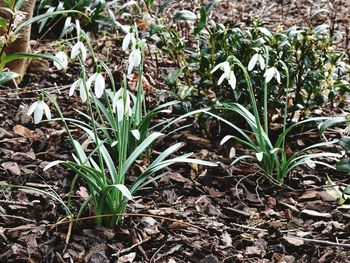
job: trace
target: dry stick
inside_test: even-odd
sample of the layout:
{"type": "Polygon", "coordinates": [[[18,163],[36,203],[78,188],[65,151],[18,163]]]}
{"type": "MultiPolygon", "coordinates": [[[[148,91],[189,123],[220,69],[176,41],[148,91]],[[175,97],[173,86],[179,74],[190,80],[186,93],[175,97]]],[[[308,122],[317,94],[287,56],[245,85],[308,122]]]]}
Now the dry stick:
{"type": "MultiPolygon", "coordinates": [[[[308,238],[299,237],[293,236],[288,236],[291,237],[296,238],[301,240],[305,242],[316,243],[316,244],[332,246],[336,246],[345,248],[350,249],[350,244],[339,243],[325,240],[312,239],[308,238]]],[[[252,227],[235,223],[231,223],[231,224],[239,227],[244,228],[251,230],[264,232],[268,232],[268,230],[259,228],[252,227]]],[[[289,230],[281,230],[280,232],[282,233],[298,231],[298,229],[293,229],[289,230]]]]}
{"type": "Polygon", "coordinates": [[[164,243],[153,255],[150,260],[150,263],[152,263],[152,261],[155,257],[165,245],[164,243]]]}
{"type": "Polygon", "coordinates": [[[316,243],[316,244],[332,246],[337,246],[345,248],[350,249],[350,244],[340,243],[324,240],[313,239],[305,238],[301,238],[297,237],[300,239],[306,242],[316,243]]]}
{"type": "Polygon", "coordinates": [[[12,215],[2,214],[1,213],[0,217],[4,217],[13,218],[21,220],[30,222],[35,223],[37,222],[34,220],[19,216],[12,215]]]}
{"type": "MultiPolygon", "coordinates": [[[[73,226],[73,222],[71,221],[69,221],[69,224],[67,234],[65,240],[65,245],[62,252],[63,254],[65,253],[69,243],[72,232],[73,226]]],[[[70,218],[71,218],[71,216],[67,217],[70,218]]],[[[64,220],[63,218],[62,223],[64,220]]]]}
{"type": "Polygon", "coordinates": [[[121,255],[126,253],[130,251],[136,247],[137,247],[150,240],[152,238],[149,238],[142,240],[139,242],[129,247],[130,248],[123,249],[118,252],[111,255],[113,258],[113,256],[118,257],[121,255]]]}

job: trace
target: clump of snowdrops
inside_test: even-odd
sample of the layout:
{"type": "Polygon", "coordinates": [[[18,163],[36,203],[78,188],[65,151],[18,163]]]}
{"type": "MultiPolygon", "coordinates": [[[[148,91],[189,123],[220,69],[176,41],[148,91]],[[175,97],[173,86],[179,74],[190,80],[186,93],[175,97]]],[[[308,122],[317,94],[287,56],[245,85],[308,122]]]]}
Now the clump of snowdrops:
{"type": "MultiPolygon", "coordinates": [[[[38,101],[30,106],[28,114],[34,114],[34,122],[39,124],[44,114],[49,120],[51,116],[50,110],[44,99],[48,98],[54,105],[65,127],[70,141],[74,149],[73,160],[56,160],[48,165],[45,170],[59,164],[69,168],[88,185],[89,196],[84,202],[77,214],[78,218],[91,201],[93,204],[94,212],[97,217],[97,223],[112,227],[121,222],[128,203],[133,197],[136,191],[166,174],[162,169],[176,163],[193,163],[215,167],[214,163],[190,158],[192,153],[184,154],[176,157],[172,155],[182,146],[181,142],[174,144],[161,153],[137,176],[136,180],[128,185],[126,178],[135,161],[147,152],[152,143],[165,135],[150,127],[152,119],[160,113],[169,112],[169,107],[178,102],[171,102],[157,107],[151,111],[147,110],[142,82],[144,59],[144,40],[139,38],[137,28],[133,26],[127,29],[122,45],[122,49],[129,54],[127,66],[120,89],[115,86],[112,74],[106,64],[96,58],[88,37],[80,27],[77,21],[77,40],[73,45],[68,42],[55,56],[61,63],[54,63],[58,69],[67,70],[69,60],[75,60],[79,62],[81,69],[80,76],[70,87],[69,96],[73,96],[78,93],[83,104],[87,109],[87,113],[79,111],[81,119],[75,120],[64,117],[57,101],[49,93],[43,93],[38,101]],[[88,148],[83,147],[79,139],[74,138],[69,125],[79,127],[84,133],[81,139],[87,141],[88,148]],[[127,75],[137,74],[137,90],[135,95],[129,90],[127,75]],[[95,67],[95,73],[89,74],[85,65],[86,60],[90,55],[94,61],[95,67]],[[111,88],[107,90],[105,78],[110,80],[111,88]],[[67,46],[71,49],[69,58],[65,50],[67,46]],[[107,217],[102,215],[112,215],[107,217]]],[[[77,181],[73,180],[72,191],[77,181]]],[[[165,125],[170,126],[170,122],[166,120],[165,125]]]]}
{"type": "Polygon", "coordinates": [[[289,89],[289,71],[287,66],[282,60],[272,63],[257,53],[252,58],[246,67],[234,56],[230,56],[223,62],[213,68],[212,73],[220,70],[222,74],[219,79],[219,86],[225,79],[234,89],[236,84],[235,70],[240,70],[243,74],[246,83],[252,111],[251,112],[241,104],[237,103],[218,104],[217,109],[221,111],[233,111],[244,119],[250,128],[249,130],[239,127],[232,122],[210,112],[206,113],[217,118],[229,126],[235,131],[236,135],[227,135],[222,139],[221,144],[233,139],[246,146],[250,154],[241,156],[235,159],[231,165],[233,165],[243,159],[255,159],[259,167],[263,170],[266,175],[282,184],[289,174],[296,168],[304,164],[319,164],[334,169],[336,168],[325,161],[336,160],[342,156],[336,153],[320,151],[311,153],[310,151],[320,147],[332,145],[338,143],[338,140],[320,142],[307,147],[289,156],[286,150],[286,142],[288,134],[291,130],[297,126],[312,122],[316,123],[321,122],[320,127],[321,132],[333,125],[344,122],[344,118],[337,119],[335,122],[333,118],[321,117],[312,117],[304,120],[292,125],[287,126],[288,107],[286,101],[282,116],[283,119],[282,130],[275,142],[272,139],[269,134],[268,101],[268,89],[274,86],[273,79],[278,83],[281,83],[282,77],[285,78],[285,101],[288,100],[289,89]],[[262,104],[263,104],[262,118],[256,100],[256,89],[252,84],[249,71],[256,67],[259,62],[259,67],[264,68],[263,78],[264,82],[263,86],[264,88],[262,104]]]}

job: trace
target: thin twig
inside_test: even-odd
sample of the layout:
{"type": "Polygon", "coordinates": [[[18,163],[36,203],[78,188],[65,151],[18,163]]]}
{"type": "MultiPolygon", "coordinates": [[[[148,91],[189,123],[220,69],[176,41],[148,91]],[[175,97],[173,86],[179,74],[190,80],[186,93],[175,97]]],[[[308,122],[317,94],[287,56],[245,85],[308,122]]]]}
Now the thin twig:
{"type": "Polygon", "coordinates": [[[341,247],[345,248],[350,249],[350,244],[340,243],[324,240],[313,239],[307,238],[295,237],[306,242],[316,243],[317,244],[329,246],[334,246],[341,247]]]}
{"type": "Polygon", "coordinates": [[[4,217],[13,218],[29,222],[36,223],[36,221],[34,220],[19,216],[12,215],[2,214],[1,213],[0,217],[4,217]]]}
{"type": "MultiPolygon", "coordinates": [[[[268,232],[268,230],[266,229],[258,228],[245,225],[238,224],[233,222],[231,222],[232,225],[243,228],[256,231],[264,232],[268,232]]],[[[288,230],[280,230],[281,233],[286,233],[299,231],[301,229],[292,229],[288,230]]]]}
{"type": "Polygon", "coordinates": [[[141,245],[150,240],[150,238],[149,238],[142,240],[139,242],[133,245],[128,248],[121,250],[118,252],[111,255],[113,258],[113,256],[115,257],[119,257],[121,255],[131,251],[132,250],[136,247],[140,246],[141,245]]]}

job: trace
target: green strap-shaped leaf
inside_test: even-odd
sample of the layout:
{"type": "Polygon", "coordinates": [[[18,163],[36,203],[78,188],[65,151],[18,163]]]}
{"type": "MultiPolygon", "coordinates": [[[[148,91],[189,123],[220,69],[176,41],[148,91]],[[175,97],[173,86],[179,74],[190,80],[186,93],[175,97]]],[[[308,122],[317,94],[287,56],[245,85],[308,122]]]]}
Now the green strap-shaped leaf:
{"type": "Polygon", "coordinates": [[[50,13],[46,13],[41,15],[36,16],[28,20],[21,24],[15,29],[14,34],[18,34],[22,29],[30,25],[31,24],[47,18],[48,17],[49,17],[66,14],[71,13],[76,13],[81,15],[85,17],[90,21],[90,19],[88,16],[81,12],[76,10],[65,10],[63,11],[58,11],[50,13]]]}

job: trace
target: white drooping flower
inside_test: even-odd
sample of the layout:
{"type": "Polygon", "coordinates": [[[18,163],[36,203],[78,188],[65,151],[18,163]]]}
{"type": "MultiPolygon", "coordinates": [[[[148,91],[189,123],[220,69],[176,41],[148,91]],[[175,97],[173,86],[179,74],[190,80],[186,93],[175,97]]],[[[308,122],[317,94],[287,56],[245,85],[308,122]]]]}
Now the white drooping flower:
{"type": "Polygon", "coordinates": [[[49,121],[51,118],[51,113],[50,109],[46,103],[41,99],[39,99],[39,100],[33,103],[29,108],[27,112],[28,117],[34,113],[34,123],[37,124],[41,121],[44,114],[44,112],[46,117],[49,121]]]}
{"type": "Polygon", "coordinates": [[[225,78],[226,80],[227,78],[228,82],[232,88],[233,89],[235,89],[236,85],[236,78],[233,71],[231,69],[230,63],[226,61],[221,63],[220,63],[213,68],[211,72],[211,74],[212,74],[219,69],[220,69],[224,72],[221,76],[218,81],[218,85],[221,85],[225,78]]]}
{"type": "Polygon", "coordinates": [[[233,71],[231,70],[228,78],[228,82],[232,88],[234,90],[236,86],[236,76],[235,76],[233,71]]]}
{"type": "Polygon", "coordinates": [[[139,130],[135,129],[131,130],[132,135],[134,136],[136,140],[140,140],[141,135],[140,134],[139,130]]]}
{"type": "Polygon", "coordinates": [[[82,41],[78,40],[78,41],[73,47],[71,53],[71,59],[73,59],[79,55],[80,54],[81,54],[81,58],[83,62],[86,60],[87,56],[87,52],[86,48],[83,43],[82,41]]]}
{"type": "Polygon", "coordinates": [[[118,121],[119,122],[123,120],[124,116],[132,116],[132,113],[130,96],[129,92],[123,88],[120,88],[116,93],[113,99],[113,104],[112,102],[113,110],[113,111],[117,113],[117,117],[118,121]]]}
{"type": "Polygon", "coordinates": [[[256,152],[256,157],[259,162],[261,162],[263,159],[263,155],[264,157],[263,152],[258,152],[257,154],[256,152]]]}
{"type": "Polygon", "coordinates": [[[105,87],[105,80],[101,72],[100,66],[98,66],[97,70],[98,71],[91,76],[90,76],[87,82],[87,86],[90,87],[93,83],[95,87],[95,94],[97,98],[100,98],[103,94],[105,87]]]}
{"type": "Polygon", "coordinates": [[[122,50],[125,51],[127,50],[130,44],[131,42],[132,44],[132,48],[133,50],[136,43],[136,40],[134,32],[130,31],[125,35],[125,36],[122,43],[122,50]]]}
{"type": "Polygon", "coordinates": [[[62,69],[66,70],[68,67],[68,59],[67,55],[64,51],[60,51],[54,56],[61,62],[59,63],[56,61],[53,62],[55,67],[58,69],[56,70],[62,70],[62,69]]]}
{"type": "Polygon", "coordinates": [[[266,83],[269,83],[272,79],[274,76],[279,84],[281,83],[281,77],[279,71],[274,67],[270,67],[272,68],[268,68],[264,74],[265,79],[266,83]]]}
{"type": "Polygon", "coordinates": [[[139,48],[134,48],[131,52],[129,56],[128,65],[128,71],[127,73],[128,75],[132,73],[133,68],[139,66],[141,62],[141,52],[139,48]]]}
{"type": "Polygon", "coordinates": [[[84,82],[82,78],[81,77],[73,83],[70,88],[69,95],[70,96],[72,96],[77,87],[79,87],[79,91],[82,102],[85,103],[87,99],[88,95],[88,91],[90,87],[87,82],[86,84],[86,88],[85,90],[84,83],[84,82]]]}
{"type": "Polygon", "coordinates": [[[248,67],[248,71],[250,71],[254,69],[256,65],[257,62],[259,62],[260,68],[262,70],[266,69],[265,68],[265,62],[264,58],[261,54],[257,53],[254,55],[253,56],[249,62],[248,67]]]}

